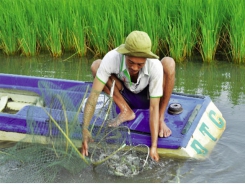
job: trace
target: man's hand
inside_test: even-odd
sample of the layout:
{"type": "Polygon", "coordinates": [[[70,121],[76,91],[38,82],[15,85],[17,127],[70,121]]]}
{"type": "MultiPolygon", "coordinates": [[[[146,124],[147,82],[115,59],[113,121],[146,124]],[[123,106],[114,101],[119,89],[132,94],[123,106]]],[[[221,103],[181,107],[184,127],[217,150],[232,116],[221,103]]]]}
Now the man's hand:
{"type": "Polygon", "coordinates": [[[88,145],[87,140],[83,140],[82,144],[82,148],[81,152],[82,150],[82,155],[84,156],[88,156],[88,145]]]}
{"type": "Polygon", "coordinates": [[[157,162],[159,161],[159,154],[157,152],[157,147],[153,146],[150,148],[150,154],[151,158],[157,162]]]}
{"type": "Polygon", "coordinates": [[[87,128],[83,128],[83,138],[82,145],[82,149],[81,151],[82,155],[87,156],[88,156],[88,142],[92,141],[92,137],[90,133],[87,128]]]}

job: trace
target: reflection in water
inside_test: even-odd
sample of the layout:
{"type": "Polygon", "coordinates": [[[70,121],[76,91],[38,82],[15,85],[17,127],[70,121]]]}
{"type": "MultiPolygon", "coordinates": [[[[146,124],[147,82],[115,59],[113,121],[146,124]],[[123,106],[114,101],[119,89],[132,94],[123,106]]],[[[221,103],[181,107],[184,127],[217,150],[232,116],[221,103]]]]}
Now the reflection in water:
{"type": "Polygon", "coordinates": [[[3,73],[10,73],[15,74],[35,76],[55,78],[61,78],[66,79],[77,80],[92,81],[92,76],[90,70],[90,66],[93,60],[94,59],[82,58],[74,56],[67,60],[69,57],[69,55],[65,55],[61,58],[52,58],[48,55],[42,55],[35,57],[29,57],[31,58],[25,57],[11,56],[11,57],[0,55],[0,61],[1,65],[0,72],[3,73]]]}
{"type": "Polygon", "coordinates": [[[223,62],[219,62],[210,64],[199,62],[186,62],[188,63],[178,64],[176,68],[176,78],[175,87],[174,91],[181,92],[192,94],[201,94],[210,96],[213,100],[218,97],[223,96],[224,98],[228,98],[231,103],[235,105],[242,103],[244,103],[244,95],[245,87],[244,83],[245,79],[245,68],[231,63],[223,62]]]}
{"type": "MultiPolygon", "coordinates": [[[[82,168],[79,176],[68,176],[65,171],[57,178],[57,182],[145,182],[243,182],[245,179],[243,172],[245,170],[245,166],[242,161],[245,159],[244,141],[245,137],[244,131],[245,127],[244,119],[245,97],[245,66],[226,62],[216,62],[211,64],[207,64],[202,62],[189,61],[184,63],[176,63],[176,79],[174,91],[178,92],[182,92],[190,94],[201,94],[210,96],[212,100],[218,108],[223,114],[227,124],[226,130],[212,152],[209,158],[203,161],[189,159],[183,160],[168,158],[162,158],[160,162],[153,164],[145,171],[131,178],[125,178],[111,175],[102,167],[94,169],[91,166],[82,170],[82,168]]],[[[85,58],[71,57],[66,61],[62,61],[70,56],[65,54],[62,58],[53,59],[46,55],[42,55],[30,58],[24,57],[7,57],[0,54],[0,72],[34,76],[70,79],[75,80],[92,81],[92,76],[90,70],[90,66],[94,58],[90,59],[85,58]]]]}

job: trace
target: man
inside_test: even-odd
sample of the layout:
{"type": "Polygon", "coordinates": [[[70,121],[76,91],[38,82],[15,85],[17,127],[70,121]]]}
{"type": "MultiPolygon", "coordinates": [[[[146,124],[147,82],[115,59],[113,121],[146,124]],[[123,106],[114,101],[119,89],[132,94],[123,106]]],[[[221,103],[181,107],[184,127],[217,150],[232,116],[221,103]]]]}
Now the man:
{"type": "Polygon", "coordinates": [[[151,158],[158,162],[159,156],[157,152],[157,145],[158,137],[167,137],[171,135],[171,131],[164,122],[164,115],[174,86],[175,74],[175,63],[173,59],[169,57],[165,57],[160,62],[158,59],[159,57],[151,52],[151,40],[146,32],[139,31],[133,31],[127,36],[125,43],[113,50],[108,52],[103,59],[94,61],[91,68],[94,78],[92,90],[86,104],[84,114],[83,135],[82,154],[88,156],[88,141],[92,138],[87,128],[93,115],[96,103],[99,95],[102,90],[108,94],[110,94],[110,90],[112,85],[112,81],[115,80],[115,87],[113,97],[114,102],[116,103],[120,110],[118,116],[109,123],[109,126],[115,127],[126,121],[133,120],[135,115],[132,109],[135,108],[139,108],[144,109],[149,108],[150,116],[149,120],[151,136],[151,143],[150,154],[151,158]]]}

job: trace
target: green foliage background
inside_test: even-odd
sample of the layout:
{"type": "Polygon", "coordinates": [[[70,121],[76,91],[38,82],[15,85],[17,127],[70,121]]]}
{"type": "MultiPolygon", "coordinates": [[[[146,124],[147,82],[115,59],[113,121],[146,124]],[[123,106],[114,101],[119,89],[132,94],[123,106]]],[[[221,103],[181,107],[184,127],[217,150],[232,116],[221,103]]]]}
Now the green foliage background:
{"type": "Polygon", "coordinates": [[[52,57],[59,57],[65,52],[72,52],[81,56],[85,56],[89,53],[100,57],[110,50],[124,43],[125,38],[132,30],[139,30],[147,32],[152,40],[152,51],[161,56],[172,56],[177,62],[181,62],[193,56],[200,55],[204,62],[211,62],[216,59],[218,59],[217,55],[237,63],[245,63],[245,15],[243,11],[245,7],[245,1],[239,0],[150,0],[91,0],[1,0],[0,9],[0,48],[6,55],[14,55],[19,54],[27,56],[32,56],[37,55],[42,51],[49,51],[52,57]]]}

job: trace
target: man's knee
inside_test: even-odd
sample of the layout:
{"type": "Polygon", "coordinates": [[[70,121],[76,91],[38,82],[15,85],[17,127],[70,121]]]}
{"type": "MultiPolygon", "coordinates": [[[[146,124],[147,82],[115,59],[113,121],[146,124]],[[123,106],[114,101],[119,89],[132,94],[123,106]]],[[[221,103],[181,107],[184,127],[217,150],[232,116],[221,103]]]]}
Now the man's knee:
{"type": "Polygon", "coordinates": [[[94,61],[91,66],[91,70],[94,77],[95,77],[97,71],[100,65],[101,61],[101,59],[98,59],[94,61]]]}
{"type": "Polygon", "coordinates": [[[165,57],[161,60],[162,66],[163,64],[164,73],[170,75],[175,75],[175,62],[173,58],[169,57],[165,57]]]}

